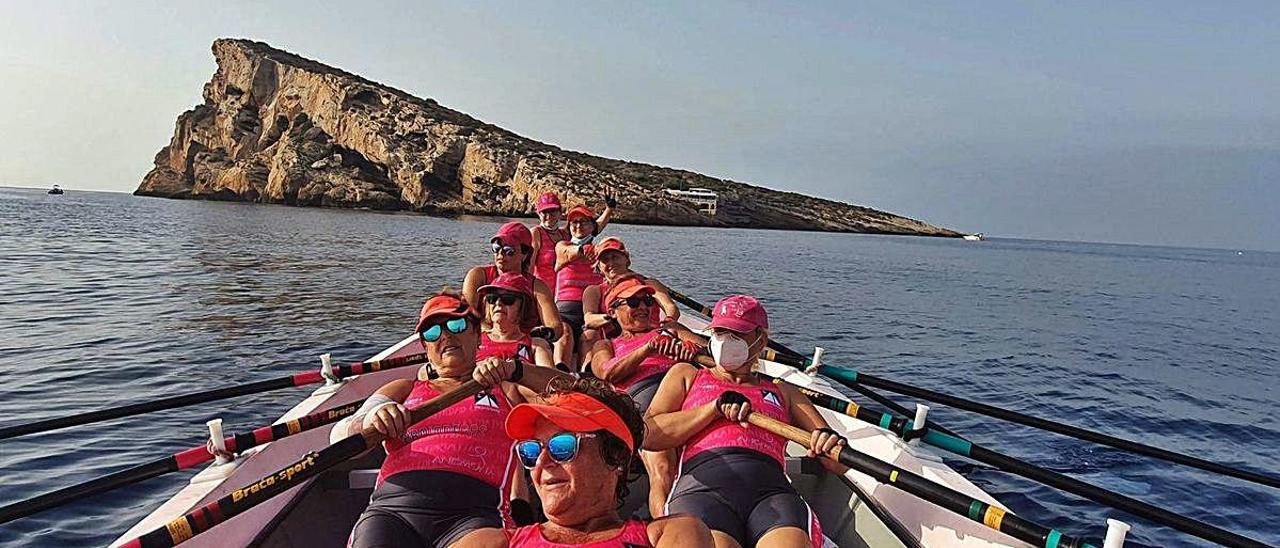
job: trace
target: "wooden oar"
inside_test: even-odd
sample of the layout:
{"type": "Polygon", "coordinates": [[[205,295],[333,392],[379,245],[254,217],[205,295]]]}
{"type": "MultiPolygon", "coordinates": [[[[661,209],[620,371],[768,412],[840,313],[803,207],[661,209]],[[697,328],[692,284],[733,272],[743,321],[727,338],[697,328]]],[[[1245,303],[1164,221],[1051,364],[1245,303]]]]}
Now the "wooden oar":
{"type": "MultiPolygon", "coordinates": [[[[1170,527],[1191,535],[1227,546],[1256,548],[1266,546],[1260,542],[1209,524],[1073,478],[987,448],[960,437],[934,430],[931,426],[926,426],[920,437],[921,442],[973,460],[993,466],[1000,470],[1018,475],[1170,527]]],[[[884,413],[878,413],[860,406],[856,403],[802,387],[796,387],[816,405],[847,415],[866,423],[877,425],[901,437],[906,433],[915,431],[914,421],[884,413]]],[[[779,383],[783,380],[765,376],[779,383]]]]}
{"type": "MultiPolygon", "coordinates": [[[[229,494],[170,522],[165,527],[159,528],[121,545],[122,548],[166,548],[175,546],[285,491],[326,470],[360,454],[381,442],[386,437],[371,427],[341,440],[319,451],[313,451],[275,473],[233,491],[229,494]]],[[[410,412],[408,424],[415,424],[448,407],[483,390],[482,386],[474,380],[468,380],[457,388],[430,400],[410,412]]]]}
{"type": "MultiPolygon", "coordinates": [[[[1035,546],[1069,548],[1097,548],[1097,546],[1080,538],[1067,535],[1057,530],[1043,526],[967,495],[933,482],[921,476],[890,464],[848,447],[841,447],[823,456],[837,461],[882,483],[896,487],[919,498],[1035,546]]],[[[748,417],[748,423],[806,447],[810,444],[811,433],[759,413],[752,412],[748,417]]]]}
{"type": "MultiPolygon", "coordinates": [[[[120,487],[169,473],[192,468],[211,461],[216,457],[203,444],[147,463],[1,507],[0,512],[0,524],[23,518],[42,511],[120,487]]],[[[254,447],[335,422],[356,412],[364,401],[357,401],[352,403],[307,415],[289,421],[267,426],[225,438],[224,445],[228,452],[238,454],[254,447]]]]}
{"type": "MultiPolygon", "coordinates": [[[[205,391],[191,393],[68,416],[0,427],[0,440],[30,434],[110,420],[157,411],[171,409],[286,388],[297,387],[324,382],[325,378],[318,369],[282,377],[205,391]]],[[[334,375],[338,379],[382,370],[425,363],[427,359],[426,353],[333,367],[334,375]]]]}

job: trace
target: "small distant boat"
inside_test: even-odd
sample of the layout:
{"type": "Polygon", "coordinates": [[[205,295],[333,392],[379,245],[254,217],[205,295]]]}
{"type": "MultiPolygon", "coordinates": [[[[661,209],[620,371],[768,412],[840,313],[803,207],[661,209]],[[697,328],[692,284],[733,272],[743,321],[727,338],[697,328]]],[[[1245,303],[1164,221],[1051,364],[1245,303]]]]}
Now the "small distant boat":
{"type": "Polygon", "coordinates": [[[977,233],[973,234],[965,235],[964,234],[963,239],[969,241],[980,241],[985,240],[985,236],[981,233],[977,233]]]}
{"type": "Polygon", "coordinates": [[[50,190],[48,190],[47,194],[54,195],[59,195],[64,194],[64,190],[59,187],[60,186],[55,184],[50,190]]]}

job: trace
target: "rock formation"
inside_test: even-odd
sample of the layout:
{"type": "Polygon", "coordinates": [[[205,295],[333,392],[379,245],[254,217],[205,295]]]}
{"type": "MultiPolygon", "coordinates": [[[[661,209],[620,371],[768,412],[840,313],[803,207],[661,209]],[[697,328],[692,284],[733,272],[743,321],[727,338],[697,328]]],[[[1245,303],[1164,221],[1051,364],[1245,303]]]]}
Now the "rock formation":
{"type": "Polygon", "coordinates": [[[203,90],[204,103],[180,115],[171,142],[157,153],[154,166],[134,194],[163,197],[247,201],[309,206],[353,207],[433,213],[517,216],[532,215],[534,198],[544,191],[557,191],[566,204],[587,203],[596,207],[605,191],[619,196],[618,222],[957,236],[955,232],[873,209],[737,183],[681,170],[592,156],[533,141],[438,104],[258,42],[220,38],[212,47],[219,68],[203,90]],[[716,216],[701,215],[694,205],[663,193],[664,188],[708,187],[720,195],[716,216]]]}

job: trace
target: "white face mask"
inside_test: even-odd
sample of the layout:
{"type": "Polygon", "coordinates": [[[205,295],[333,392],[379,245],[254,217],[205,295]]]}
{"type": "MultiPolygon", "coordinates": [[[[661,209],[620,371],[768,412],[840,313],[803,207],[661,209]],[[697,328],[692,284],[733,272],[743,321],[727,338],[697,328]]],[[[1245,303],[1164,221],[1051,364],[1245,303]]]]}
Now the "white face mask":
{"type": "Polygon", "coordinates": [[[559,219],[552,221],[540,221],[541,226],[549,230],[556,230],[559,225],[559,219]]]}
{"type": "Polygon", "coordinates": [[[717,365],[726,369],[733,370],[739,369],[746,364],[750,356],[750,346],[746,341],[731,333],[723,332],[721,333],[713,333],[710,338],[710,350],[717,365]]]}

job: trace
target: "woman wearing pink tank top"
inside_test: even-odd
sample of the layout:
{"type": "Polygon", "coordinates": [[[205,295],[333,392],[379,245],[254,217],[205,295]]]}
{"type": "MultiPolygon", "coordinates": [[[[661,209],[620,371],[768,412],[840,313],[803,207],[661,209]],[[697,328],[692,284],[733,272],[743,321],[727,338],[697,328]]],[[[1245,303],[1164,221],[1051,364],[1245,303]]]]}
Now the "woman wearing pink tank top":
{"type": "Polygon", "coordinates": [[[484,312],[480,345],[476,359],[481,361],[492,356],[507,359],[518,356],[525,361],[543,367],[554,367],[550,343],[545,339],[532,337],[525,331],[523,319],[529,317],[535,304],[530,277],[514,273],[498,275],[492,282],[478,289],[477,296],[484,312]]]}
{"type": "MultiPolygon", "coordinates": [[[[605,298],[611,285],[627,278],[640,277],[654,292],[654,297],[658,302],[660,314],[655,318],[658,323],[667,327],[674,327],[680,315],[680,311],[671,296],[668,288],[656,280],[643,277],[630,270],[631,260],[628,250],[619,238],[610,237],[602,240],[595,246],[596,258],[596,268],[604,277],[604,282],[586,288],[583,293],[584,331],[583,329],[584,348],[592,349],[596,340],[615,337],[619,331],[616,320],[611,314],[605,298]]],[[[590,361],[589,354],[583,361],[590,361]]]]}
{"type": "Polygon", "coordinates": [[[509,415],[504,429],[515,443],[515,456],[528,469],[548,521],[507,532],[512,547],[553,548],[569,547],[598,548],[660,547],[665,548],[711,548],[711,533],[700,521],[690,516],[671,516],[650,521],[622,518],[617,511],[626,495],[627,476],[635,463],[636,448],[643,443],[645,429],[643,418],[630,400],[598,379],[584,379],[551,387],[542,399],[545,403],[519,405],[509,415]]]}
{"type": "MultiPolygon", "coordinates": [[[[694,335],[678,325],[676,331],[658,327],[656,320],[658,312],[653,289],[637,276],[620,281],[612,286],[606,296],[610,311],[617,317],[622,333],[614,339],[597,341],[592,351],[592,371],[594,375],[631,396],[642,413],[646,412],[665,374],[679,362],[688,362],[699,352],[694,335]]],[[[676,455],[672,449],[661,451],[642,451],[640,455],[648,473],[650,488],[648,502],[650,514],[654,516],[664,516],[665,500],[673,485],[676,455]]]]}
{"type": "Polygon", "coordinates": [[[562,240],[556,244],[556,270],[555,301],[562,320],[571,329],[574,343],[564,348],[557,347],[556,360],[575,365],[581,365],[580,361],[574,361],[574,356],[582,357],[583,353],[581,333],[584,322],[582,296],[586,287],[600,283],[604,278],[594,270],[595,258],[593,240],[599,232],[599,226],[592,211],[584,206],[576,206],[566,213],[571,239],[567,241],[562,240]]]}
{"type": "Polygon", "coordinates": [[[533,296],[532,306],[526,308],[525,316],[521,318],[521,327],[530,335],[536,327],[544,327],[551,332],[548,336],[553,342],[565,334],[550,286],[535,278],[530,272],[530,262],[533,255],[532,241],[529,229],[519,222],[511,222],[502,225],[489,244],[493,254],[493,264],[472,267],[467,273],[463,282],[463,298],[477,309],[481,309],[478,293],[480,287],[490,284],[501,275],[510,273],[519,274],[528,278],[533,296]]]}
{"type": "MultiPolygon", "coordinates": [[[[556,245],[559,241],[571,239],[568,230],[559,226],[564,211],[559,198],[554,192],[547,192],[538,196],[535,203],[535,208],[540,224],[532,229],[533,251],[534,262],[533,273],[548,286],[554,288],[555,284],[556,245]]],[[[597,230],[603,230],[610,222],[616,202],[612,196],[604,196],[605,209],[596,220],[597,230]]]]}
{"type": "MultiPolygon", "coordinates": [[[[736,294],[718,301],[712,311],[710,348],[717,366],[701,370],[682,363],[669,370],[649,409],[649,429],[644,448],[654,450],[681,448],[680,470],[667,503],[667,511],[690,513],[700,518],[711,528],[717,548],[823,546],[823,537],[815,515],[791,485],[785,474],[785,439],[745,423],[749,413],[761,413],[812,432],[809,449],[810,457],[844,444],[845,440],[830,428],[805,395],[789,385],[764,381],[752,370],[768,342],[768,316],[755,298],[736,294]]],[[[843,474],[843,469],[824,458],[823,465],[843,474]]]]}
{"type": "Polygon", "coordinates": [[[356,414],[335,425],[330,438],[342,438],[370,427],[388,436],[384,445],[387,455],[368,506],[358,519],[348,543],[351,547],[406,546],[446,547],[464,541],[468,546],[495,547],[508,546],[504,527],[511,525],[509,495],[514,469],[510,440],[500,433],[513,406],[533,397],[561,374],[549,368],[524,366],[522,361],[492,357],[479,362],[475,359],[480,337],[480,316],[459,295],[442,293],[425,301],[416,330],[429,359],[416,378],[396,380],[378,389],[356,414]],[[408,424],[408,410],[473,378],[489,390],[463,400],[418,423],[408,424]]]}

